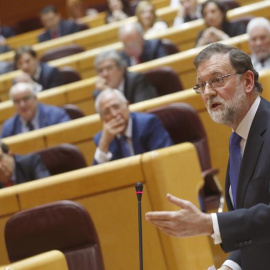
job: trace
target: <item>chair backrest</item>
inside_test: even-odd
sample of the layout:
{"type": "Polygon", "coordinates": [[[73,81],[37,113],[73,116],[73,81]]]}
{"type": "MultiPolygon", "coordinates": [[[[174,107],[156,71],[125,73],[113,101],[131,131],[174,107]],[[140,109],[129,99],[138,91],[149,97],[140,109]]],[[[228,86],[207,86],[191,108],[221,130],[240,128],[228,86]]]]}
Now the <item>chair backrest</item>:
{"type": "Polygon", "coordinates": [[[171,55],[179,52],[179,50],[176,44],[171,41],[172,40],[166,39],[162,39],[161,41],[164,46],[166,50],[168,55],[171,55]]]}
{"type": "Polygon", "coordinates": [[[240,4],[235,0],[219,0],[223,6],[224,6],[226,10],[228,10],[240,7],[240,4]]]}
{"type": "Polygon", "coordinates": [[[104,270],[102,255],[98,236],[91,218],[85,208],[77,202],[69,201],[59,201],[47,204],[22,211],[15,214],[7,221],[5,228],[5,239],[9,258],[11,262],[15,262],[31,256],[55,249],[59,250],[64,253],[68,264],[69,270],[104,270]]]}
{"type": "Polygon", "coordinates": [[[159,67],[161,68],[151,69],[144,72],[143,73],[151,83],[152,85],[156,87],[158,94],[158,96],[162,96],[168,94],[180,91],[184,89],[179,79],[177,74],[172,68],[168,67],[159,67]]]}
{"type": "Polygon", "coordinates": [[[77,71],[70,67],[62,67],[61,69],[60,67],[61,77],[62,75],[63,84],[68,84],[74,82],[79,81],[81,80],[81,76],[80,75],[77,71]]]}
{"type": "Polygon", "coordinates": [[[68,114],[70,118],[74,120],[75,119],[80,118],[85,116],[85,114],[81,111],[79,107],[73,104],[66,104],[62,106],[61,106],[64,110],[65,108],[66,113],[68,114]]]}
{"type": "Polygon", "coordinates": [[[149,110],[148,112],[152,113],[158,116],[166,129],[169,133],[174,144],[185,142],[192,142],[196,147],[198,153],[202,171],[206,170],[211,168],[210,156],[208,144],[205,130],[199,117],[197,113],[193,107],[185,103],[177,103],[166,106],[149,110]]]}
{"type": "Polygon", "coordinates": [[[42,160],[46,167],[49,171],[51,175],[54,175],[74,170],[82,168],[87,167],[87,164],[82,153],[81,152],[77,147],[71,144],[62,144],[60,145],[41,150],[36,152],[40,154],[42,160]]]}
{"type": "Polygon", "coordinates": [[[238,18],[230,21],[243,24],[247,27],[248,24],[251,19],[255,17],[253,16],[246,16],[239,18],[238,18]]]}
{"type": "Polygon", "coordinates": [[[57,59],[72,55],[78,53],[84,52],[85,51],[83,47],[76,44],[72,44],[64,46],[63,46],[56,48],[51,49],[47,51],[40,57],[40,61],[45,62],[51,61],[57,59]]]}

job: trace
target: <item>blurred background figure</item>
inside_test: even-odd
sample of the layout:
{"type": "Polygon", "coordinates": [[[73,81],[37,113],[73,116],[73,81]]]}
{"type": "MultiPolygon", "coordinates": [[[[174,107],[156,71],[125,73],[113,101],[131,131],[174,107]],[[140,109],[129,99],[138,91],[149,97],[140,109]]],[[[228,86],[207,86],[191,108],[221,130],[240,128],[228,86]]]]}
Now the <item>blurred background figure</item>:
{"type": "Polygon", "coordinates": [[[207,28],[199,33],[197,39],[196,45],[197,47],[226,39],[232,37],[246,33],[246,28],[245,24],[238,22],[228,22],[226,18],[226,10],[225,6],[221,3],[215,0],[208,0],[202,4],[202,8],[201,12],[207,28]]]}
{"type": "Polygon", "coordinates": [[[32,85],[34,89],[35,93],[42,91],[42,86],[33,80],[29,74],[24,72],[23,73],[14,78],[14,84],[19,83],[28,83],[32,84],[32,85]]]}
{"type": "Polygon", "coordinates": [[[179,0],[180,5],[179,7],[179,11],[176,17],[175,18],[173,26],[181,25],[183,23],[187,22],[201,18],[201,7],[198,3],[198,0],[179,0]]]}
{"type": "Polygon", "coordinates": [[[15,36],[16,33],[15,32],[12,28],[2,25],[2,24],[0,20],[0,40],[4,38],[5,39],[10,37],[15,36]]]}
{"type": "Polygon", "coordinates": [[[55,106],[47,105],[39,102],[34,88],[31,83],[16,83],[10,90],[10,98],[13,102],[16,113],[15,115],[4,122],[2,128],[1,138],[11,136],[18,134],[28,132],[37,129],[68,121],[71,119],[67,114],[64,109],[55,106]]]}
{"type": "Polygon", "coordinates": [[[63,36],[77,32],[81,30],[80,26],[77,24],[72,20],[63,20],[57,10],[54,6],[45,6],[47,7],[43,8],[40,14],[40,18],[43,26],[44,26],[45,30],[45,32],[38,36],[38,38],[39,42],[43,42],[49,40],[63,36]]]}
{"type": "Polygon", "coordinates": [[[62,77],[60,71],[56,68],[50,66],[46,63],[39,62],[35,51],[29,46],[22,46],[17,49],[14,60],[16,68],[21,70],[26,73],[30,75],[33,80],[42,86],[42,90],[45,90],[62,85],[63,84],[62,77]]]}
{"type": "Polygon", "coordinates": [[[106,17],[106,23],[110,23],[112,22],[119,21],[128,17],[132,15],[131,8],[129,2],[126,0],[107,0],[108,5],[108,9],[106,17]]]}
{"type": "Polygon", "coordinates": [[[143,35],[144,35],[142,27],[139,23],[133,23],[129,24],[122,25],[119,29],[119,40],[123,42],[124,50],[121,54],[122,58],[126,61],[127,65],[130,66],[160,58],[168,55],[165,47],[159,39],[153,39],[145,40],[143,35]]]}
{"type": "Polygon", "coordinates": [[[168,28],[168,26],[165,22],[158,20],[157,19],[155,9],[152,3],[147,1],[140,1],[136,9],[135,13],[138,19],[138,21],[141,25],[144,33],[144,35],[149,34],[153,34],[161,32],[168,28]]]}
{"type": "Polygon", "coordinates": [[[247,28],[247,32],[249,36],[249,44],[251,52],[251,60],[254,67],[257,71],[258,71],[270,68],[270,24],[268,20],[262,17],[257,17],[259,18],[254,18],[249,21],[247,28]]]}
{"type": "Polygon", "coordinates": [[[95,62],[95,68],[98,75],[96,86],[97,89],[94,92],[94,96],[95,98],[103,91],[107,89],[117,89],[122,92],[130,104],[142,101],[153,98],[157,97],[157,92],[155,88],[147,79],[143,74],[139,73],[131,72],[127,71],[125,62],[117,51],[104,51],[96,57],[95,62]]]}
{"type": "Polygon", "coordinates": [[[6,187],[38,179],[43,178],[50,176],[50,174],[48,170],[43,163],[39,154],[35,153],[22,156],[20,155],[13,155],[10,151],[8,146],[4,143],[0,141],[0,188],[6,187]]]}
{"type": "Polygon", "coordinates": [[[67,0],[66,4],[67,6],[67,12],[70,18],[73,19],[79,23],[80,23],[80,20],[78,19],[85,17],[85,16],[94,17],[98,14],[98,11],[94,9],[88,9],[85,4],[85,1],[83,0],[67,0]]]}

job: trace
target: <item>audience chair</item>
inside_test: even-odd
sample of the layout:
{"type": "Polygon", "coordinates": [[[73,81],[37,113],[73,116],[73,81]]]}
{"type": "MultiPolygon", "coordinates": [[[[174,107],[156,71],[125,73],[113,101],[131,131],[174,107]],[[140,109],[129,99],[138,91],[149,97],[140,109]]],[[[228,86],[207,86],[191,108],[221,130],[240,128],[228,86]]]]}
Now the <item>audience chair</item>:
{"type": "Polygon", "coordinates": [[[75,146],[71,144],[61,144],[56,146],[41,150],[36,152],[40,154],[42,160],[46,167],[49,171],[51,175],[54,175],[74,170],[82,168],[87,167],[87,164],[83,155],[79,149],[75,146]]]}
{"type": "Polygon", "coordinates": [[[66,201],[59,201],[28,209],[14,214],[7,222],[5,228],[5,239],[9,258],[12,263],[32,256],[52,250],[59,250],[65,254],[69,270],[104,270],[101,248],[96,230],[91,217],[83,206],[76,202],[66,201]]]}
{"type": "Polygon", "coordinates": [[[162,68],[151,69],[144,72],[144,74],[151,83],[152,85],[156,87],[158,94],[158,96],[162,96],[168,94],[169,94],[180,91],[184,89],[179,79],[177,74],[172,68],[168,67],[160,67],[162,68]]]}
{"type": "Polygon", "coordinates": [[[179,50],[176,44],[171,41],[172,40],[166,39],[162,39],[161,41],[164,46],[166,50],[168,55],[171,55],[179,52],[179,50]]]}
{"type": "Polygon", "coordinates": [[[202,173],[205,182],[204,186],[199,195],[200,203],[202,211],[209,211],[212,209],[217,209],[221,211],[223,207],[223,199],[220,185],[216,177],[218,170],[216,169],[211,169],[210,153],[205,130],[201,121],[197,113],[193,107],[184,103],[177,103],[154,109],[147,111],[158,116],[169,133],[174,144],[186,142],[190,142],[194,144],[197,150],[199,159],[201,165],[202,173]]]}
{"type": "Polygon", "coordinates": [[[62,77],[63,83],[64,84],[68,84],[73,82],[80,81],[81,79],[81,77],[79,73],[74,69],[70,67],[62,67],[61,69],[60,67],[60,72],[62,77]]]}
{"type": "Polygon", "coordinates": [[[255,17],[253,16],[246,16],[236,19],[230,21],[234,22],[241,23],[245,25],[247,27],[248,24],[251,19],[255,17]]]}
{"type": "Polygon", "coordinates": [[[85,116],[83,112],[81,111],[79,107],[73,104],[66,104],[62,106],[61,106],[66,112],[72,120],[83,117],[85,116]]]}
{"type": "Polygon", "coordinates": [[[42,62],[46,62],[61,58],[75,54],[80,53],[85,51],[84,48],[76,44],[71,44],[69,45],[63,46],[56,48],[51,49],[47,51],[41,56],[40,61],[42,62]]]}
{"type": "Polygon", "coordinates": [[[219,0],[221,3],[222,4],[225,6],[226,10],[228,10],[240,7],[240,5],[237,1],[233,0],[219,0]]]}
{"type": "Polygon", "coordinates": [[[19,22],[14,25],[14,29],[17,34],[22,34],[31,31],[39,29],[41,29],[43,26],[40,20],[39,16],[34,17],[30,18],[21,21],[19,22]]]}

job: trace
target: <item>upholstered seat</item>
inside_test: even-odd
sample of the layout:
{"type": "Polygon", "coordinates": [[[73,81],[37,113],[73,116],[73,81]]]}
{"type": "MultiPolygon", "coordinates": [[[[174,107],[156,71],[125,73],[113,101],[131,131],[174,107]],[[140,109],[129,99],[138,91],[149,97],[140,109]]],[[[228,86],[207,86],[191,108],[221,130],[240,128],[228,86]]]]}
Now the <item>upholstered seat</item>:
{"type": "Polygon", "coordinates": [[[74,69],[70,67],[62,67],[61,69],[60,67],[61,77],[62,75],[63,84],[68,84],[73,82],[80,81],[81,79],[81,77],[79,73],[74,69]]]}
{"type": "Polygon", "coordinates": [[[94,225],[90,216],[84,207],[78,203],[71,201],[59,201],[28,209],[14,214],[7,222],[5,228],[5,239],[9,258],[11,262],[18,261],[28,257],[48,251],[57,249],[64,253],[68,264],[69,270],[104,270],[102,255],[98,237],[94,225]]]}
{"type": "Polygon", "coordinates": [[[172,40],[167,39],[163,39],[161,40],[163,45],[164,45],[166,50],[169,56],[170,55],[180,52],[179,51],[179,50],[176,44],[171,41],[172,40]]]}
{"type": "Polygon", "coordinates": [[[81,111],[79,107],[73,104],[66,104],[62,106],[60,106],[64,109],[71,119],[75,119],[80,118],[85,116],[83,112],[81,111]]]}

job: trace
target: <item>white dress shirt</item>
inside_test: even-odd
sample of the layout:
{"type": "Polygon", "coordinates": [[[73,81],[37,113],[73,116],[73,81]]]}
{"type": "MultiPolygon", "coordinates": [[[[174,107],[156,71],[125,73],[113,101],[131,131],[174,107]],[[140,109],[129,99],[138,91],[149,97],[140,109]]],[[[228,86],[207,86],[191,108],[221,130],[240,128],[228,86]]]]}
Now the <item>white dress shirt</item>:
{"type": "MultiPolygon", "coordinates": [[[[240,123],[235,131],[236,133],[242,137],[240,144],[241,152],[242,156],[243,156],[249,132],[250,129],[254,118],[258,108],[261,100],[260,96],[258,96],[253,104],[243,119],[240,123]]],[[[210,215],[212,216],[212,220],[214,233],[212,236],[213,239],[215,244],[219,244],[222,243],[218,221],[217,216],[217,214],[213,213],[210,215]]],[[[233,269],[234,270],[242,270],[242,269],[238,264],[233,261],[229,260],[226,260],[223,265],[225,265],[233,269]]],[[[229,192],[232,203],[233,203],[233,199],[231,190],[231,186],[229,192]]]]}

